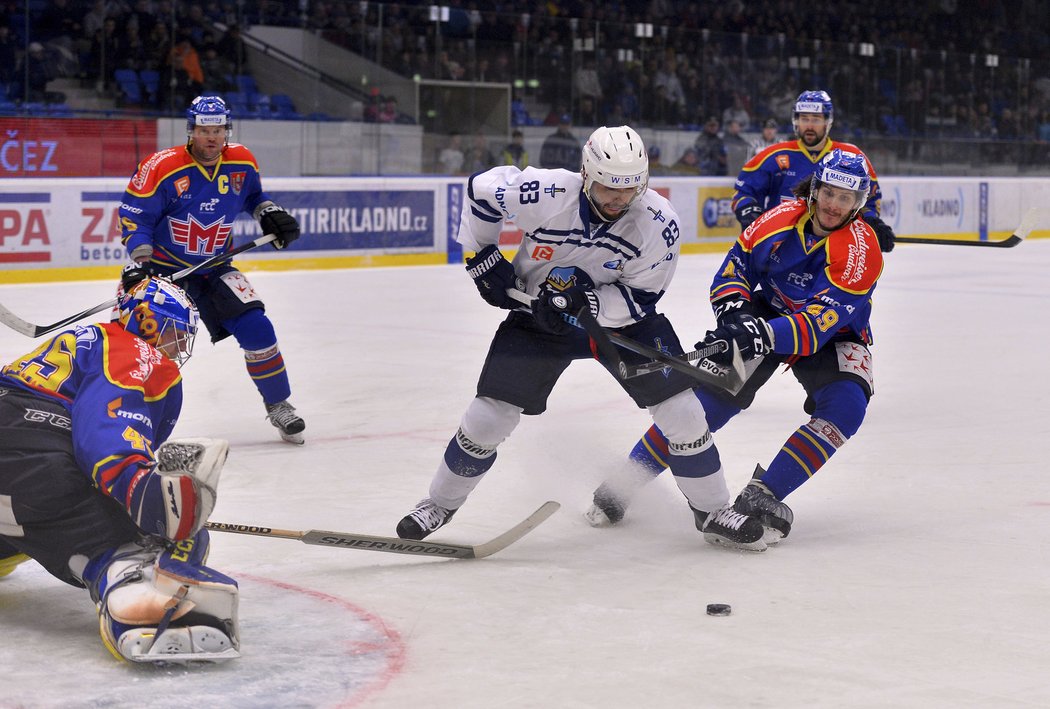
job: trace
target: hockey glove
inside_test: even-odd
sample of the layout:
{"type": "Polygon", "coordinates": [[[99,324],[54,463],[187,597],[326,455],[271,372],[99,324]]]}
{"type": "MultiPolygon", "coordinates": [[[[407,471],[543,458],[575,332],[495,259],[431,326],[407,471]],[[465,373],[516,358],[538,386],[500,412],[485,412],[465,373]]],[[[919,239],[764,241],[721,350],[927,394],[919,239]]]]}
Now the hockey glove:
{"type": "Polygon", "coordinates": [[[576,319],[584,310],[596,317],[599,309],[599,302],[593,290],[578,287],[574,287],[560,292],[545,290],[533,301],[532,308],[533,315],[537,323],[542,329],[555,334],[566,334],[572,331],[576,323],[576,319]]]}
{"type": "Polygon", "coordinates": [[[228,443],[220,439],[193,438],[167,442],[156,450],[156,463],[152,468],[142,469],[128,488],[128,512],[135,524],[145,532],[176,541],[191,538],[203,527],[214,508],[219,477],[228,452],[228,443]]]}
{"type": "Polygon", "coordinates": [[[516,274],[511,263],[504,258],[496,245],[489,245],[466,260],[466,270],[474,282],[482,298],[492,306],[510,310],[518,307],[518,302],[509,297],[505,291],[516,287],[516,274]]]}
{"type": "Polygon", "coordinates": [[[747,316],[749,317],[755,315],[751,302],[738,295],[730,299],[726,299],[712,304],[718,327],[726,324],[739,322],[742,317],[747,316]]]}
{"type": "Polygon", "coordinates": [[[732,343],[736,343],[745,362],[770,353],[773,345],[773,333],[764,319],[745,314],[734,316],[732,323],[727,320],[708,333],[703,342],[697,344],[697,348],[721,340],[730,344],[729,350],[709,357],[717,364],[727,367],[732,361],[732,343]]]}
{"type": "Polygon", "coordinates": [[[141,263],[130,263],[124,266],[120,276],[121,288],[120,293],[125,293],[131,290],[135,286],[156,273],[147,260],[141,263]]]}
{"type": "Polygon", "coordinates": [[[741,226],[741,230],[745,230],[749,226],[764,212],[757,204],[750,204],[740,209],[737,214],[737,218],[741,226]]]}
{"type": "Polygon", "coordinates": [[[256,208],[256,216],[264,234],[274,234],[277,238],[271,243],[275,249],[283,249],[300,237],[300,227],[295,218],[284,209],[272,202],[267,201],[256,208]]]}
{"type": "Polygon", "coordinates": [[[892,228],[877,216],[864,215],[863,219],[876,233],[881,251],[887,253],[892,251],[895,245],[895,234],[892,228]]]}

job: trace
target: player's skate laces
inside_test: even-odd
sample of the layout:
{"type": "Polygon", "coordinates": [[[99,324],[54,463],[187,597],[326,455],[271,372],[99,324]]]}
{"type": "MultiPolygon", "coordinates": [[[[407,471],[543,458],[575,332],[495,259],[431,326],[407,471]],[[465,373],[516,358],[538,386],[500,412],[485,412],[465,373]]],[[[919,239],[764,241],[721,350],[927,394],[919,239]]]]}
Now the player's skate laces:
{"type": "Polygon", "coordinates": [[[304,441],[302,432],[305,428],[305,422],[295,413],[296,409],[286,400],[273,404],[266,404],[267,417],[271,424],[278,429],[283,440],[301,445],[304,441]]]}
{"type": "Polygon", "coordinates": [[[757,480],[752,480],[737,497],[734,503],[733,508],[736,512],[751,516],[759,520],[765,529],[764,541],[768,544],[774,544],[778,542],[789,534],[793,520],[793,512],[786,504],[778,500],[764,484],[757,480]]]}
{"type": "Polygon", "coordinates": [[[415,540],[421,540],[447,523],[457,511],[441,507],[428,498],[423,498],[410,513],[401,519],[397,526],[396,531],[399,538],[415,540]]]}
{"type": "Polygon", "coordinates": [[[692,508],[697,529],[703,533],[705,541],[712,544],[754,551],[764,551],[767,545],[763,540],[764,528],[758,520],[746,515],[734,511],[732,504],[727,504],[715,511],[708,513],[692,508]]]}
{"type": "Polygon", "coordinates": [[[584,515],[590,525],[596,527],[602,527],[614,525],[620,522],[626,514],[626,502],[614,494],[608,484],[602,483],[595,491],[593,497],[593,504],[585,511],[584,515]]]}

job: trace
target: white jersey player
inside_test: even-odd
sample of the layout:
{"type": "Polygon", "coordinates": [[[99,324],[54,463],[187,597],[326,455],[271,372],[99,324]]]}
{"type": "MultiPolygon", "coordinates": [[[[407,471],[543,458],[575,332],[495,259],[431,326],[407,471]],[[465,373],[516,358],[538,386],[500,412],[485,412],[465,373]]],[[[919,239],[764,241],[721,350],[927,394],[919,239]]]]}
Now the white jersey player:
{"type": "MultiPolygon", "coordinates": [[[[518,425],[521,414],[540,415],[560,375],[574,359],[596,358],[615,374],[615,368],[572,322],[589,317],[631,339],[679,355],[683,351],[670,321],[655,309],[675,272],[679,251],[679,221],[672,204],[648,189],[648,158],[642,140],[630,126],[597,128],[584,147],[580,174],[558,169],[499,167],[471,176],[457,240],[475,253],[465,264],[486,302],[512,311],[495,333],[474,397],[449,443],[431,483],[429,493],[396,527],[400,538],[423,539],[449,521],[495,461],[497,448],[518,425]],[[512,264],[503,257],[497,246],[502,222],[511,220],[526,233],[512,264]],[[516,288],[533,297],[531,309],[524,308],[508,292],[516,288]]],[[[721,464],[707,426],[702,406],[691,392],[692,378],[671,370],[619,381],[638,406],[646,408],[671,441],[671,470],[694,513],[696,525],[710,542],[757,550],[764,549],[760,522],[732,510],[721,464]]],[[[642,363],[647,358],[624,351],[624,363],[642,363]]]]}

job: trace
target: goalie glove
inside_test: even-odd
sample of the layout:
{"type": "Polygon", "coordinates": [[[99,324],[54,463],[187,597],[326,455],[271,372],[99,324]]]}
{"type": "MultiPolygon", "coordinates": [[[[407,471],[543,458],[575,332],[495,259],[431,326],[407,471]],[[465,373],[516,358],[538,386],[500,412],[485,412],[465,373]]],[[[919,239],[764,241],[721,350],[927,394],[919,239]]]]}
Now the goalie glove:
{"type": "Polygon", "coordinates": [[[187,539],[194,536],[204,525],[215,506],[217,486],[222,467],[228,454],[228,444],[225,440],[202,438],[171,440],[156,450],[156,463],[151,467],[143,467],[137,474],[128,491],[128,510],[132,519],[144,532],[175,541],[187,539]]]}
{"type": "Polygon", "coordinates": [[[264,201],[254,211],[254,216],[258,221],[264,234],[274,234],[277,238],[271,243],[275,249],[283,249],[300,237],[300,227],[295,218],[284,209],[271,201],[264,201]]]}

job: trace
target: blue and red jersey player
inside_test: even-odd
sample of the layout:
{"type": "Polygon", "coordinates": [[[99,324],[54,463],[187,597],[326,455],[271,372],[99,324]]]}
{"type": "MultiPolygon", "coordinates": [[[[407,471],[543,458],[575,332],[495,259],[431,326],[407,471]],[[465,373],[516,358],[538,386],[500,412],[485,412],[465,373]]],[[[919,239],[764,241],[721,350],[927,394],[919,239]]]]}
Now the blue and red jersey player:
{"type": "Polygon", "coordinates": [[[186,293],[165,279],[149,276],[120,296],[116,320],[63,331],[0,370],[0,502],[0,576],[12,572],[17,564],[32,558],[60,581],[88,589],[99,610],[102,641],[118,658],[134,661],[216,661],[237,657],[236,582],[203,565],[209,541],[204,525],[215,504],[218,478],[227,448],[225,442],[206,439],[169,440],[182,407],[182,381],[179,366],[191,356],[198,318],[186,293]]]}
{"type": "MultiPolygon", "coordinates": [[[[712,282],[710,296],[718,324],[704,341],[724,340],[735,343],[746,363],[747,378],[742,390],[732,394],[699,387],[693,391],[701,401],[710,430],[715,432],[752,403],[755,395],[781,364],[787,364],[807,394],[803,409],[811,418],[792,432],[764,471],[760,465],[733,505],[737,512],[761,519],[766,531],[764,542],[772,544],[788,534],[794,516],[782,499],[811,478],[860,427],[873,389],[870,322],[871,299],[884,264],[876,233],[859,215],[870,193],[870,178],[862,155],[833,149],[819,164],[816,172],[796,187],[796,199],[777,205],[754,221],[732,246],[712,282]]],[[[636,488],[665,468],[668,448],[662,432],[654,425],[631,452],[634,473],[622,479],[608,479],[596,491],[587,518],[596,526],[619,522],[636,488]]]]}
{"type": "Polygon", "coordinates": [[[821,160],[832,151],[837,149],[861,155],[864,159],[871,181],[871,187],[861,215],[877,233],[882,251],[890,252],[894,244],[893,230],[880,218],[882,193],[874,167],[860,149],[853,144],[832,140],[830,132],[834,119],[834,106],[826,91],[803,91],[795,103],[792,122],[797,139],[777,143],[759,152],[744,165],[736,179],[732,207],[742,230],[750,225],[758,216],[783,202],[794,200],[793,188],[814,173],[821,160]]]}
{"type": "MultiPolygon", "coordinates": [[[[140,163],[125,192],[120,209],[122,239],[133,263],[121,277],[125,288],[148,273],[168,275],[230,249],[233,223],[241,212],[251,213],[266,234],[276,234],[275,248],[285,248],[299,236],[299,226],[293,216],[272,201],[263,190],[258,165],[248,147],[228,141],[232,130],[231,114],[219,96],[202,96],[195,98],[187,111],[187,144],[159,151],[140,163]]],[[[245,275],[227,261],[179,281],[196,304],[214,343],[232,335],[244,352],[247,370],[263,399],[269,419],[287,442],[302,443],[305,424],[288,400],[292,389],[272,322],[267,318],[263,301],[245,275]]]]}

